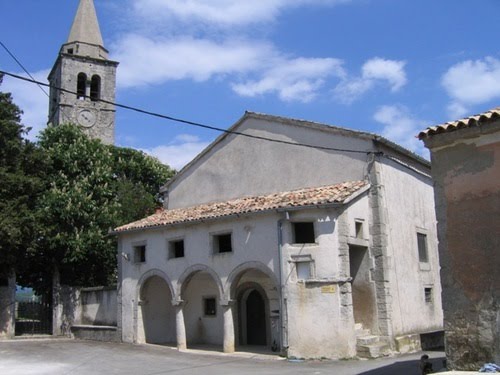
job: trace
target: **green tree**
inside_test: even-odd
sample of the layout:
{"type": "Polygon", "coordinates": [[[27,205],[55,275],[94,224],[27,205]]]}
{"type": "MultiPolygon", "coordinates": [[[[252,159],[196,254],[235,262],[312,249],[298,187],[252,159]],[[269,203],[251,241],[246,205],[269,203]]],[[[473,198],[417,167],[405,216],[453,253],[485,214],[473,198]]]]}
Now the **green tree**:
{"type": "Polygon", "coordinates": [[[161,185],[174,175],[175,171],[160,162],[155,158],[151,157],[140,151],[128,148],[110,146],[114,161],[113,168],[116,179],[116,192],[120,205],[119,218],[117,224],[119,225],[134,221],[153,213],[155,209],[162,205],[161,197],[158,192],[161,185]]]}
{"type": "Polygon", "coordinates": [[[63,284],[86,286],[107,285],[116,281],[116,243],[114,237],[108,235],[109,230],[121,224],[141,218],[152,212],[159,203],[158,189],[173,172],[170,168],[139,151],[104,145],[98,140],[91,140],[75,125],[61,125],[56,127],[51,127],[42,132],[39,144],[48,161],[46,173],[46,190],[38,200],[37,209],[40,218],[41,228],[35,255],[43,254],[46,263],[45,270],[57,267],[63,284]]]}
{"type": "MultiPolygon", "coordinates": [[[[33,211],[37,195],[42,191],[43,183],[44,158],[35,145],[22,137],[30,131],[21,124],[22,110],[14,103],[10,93],[0,92],[0,274],[5,275],[15,270],[17,274],[25,264],[26,253],[33,247],[33,242],[37,228],[37,221],[33,211]]],[[[0,85],[3,78],[0,74],[0,85]]]]}

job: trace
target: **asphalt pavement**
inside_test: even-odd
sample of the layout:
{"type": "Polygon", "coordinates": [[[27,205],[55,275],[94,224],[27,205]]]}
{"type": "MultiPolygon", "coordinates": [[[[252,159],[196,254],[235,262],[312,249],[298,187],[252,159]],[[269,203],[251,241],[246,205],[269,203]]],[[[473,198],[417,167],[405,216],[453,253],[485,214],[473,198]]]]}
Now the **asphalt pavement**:
{"type": "MultiPolygon", "coordinates": [[[[419,359],[422,353],[418,353],[374,360],[347,360],[333,361],[327,360],[291,361],[275,356],[241,352],[230,354],[199,350],[188,350],[182,353],[171,347],[151,345],[139,345],[56,339],[34,340],[19,340],[0,341],[0,375],[73,375],[90,374],[95,375],[108,374],[133,375],[192,374],[215,375],[235,374],[242,375],[250,374],[267,375],[311,374],[318,375],[326,374],[343,375],[419,375],[419,359]]],[[[439,370],[445,355],[441,352],[427,352],[433,361],[435,370],[439,370]]]]}

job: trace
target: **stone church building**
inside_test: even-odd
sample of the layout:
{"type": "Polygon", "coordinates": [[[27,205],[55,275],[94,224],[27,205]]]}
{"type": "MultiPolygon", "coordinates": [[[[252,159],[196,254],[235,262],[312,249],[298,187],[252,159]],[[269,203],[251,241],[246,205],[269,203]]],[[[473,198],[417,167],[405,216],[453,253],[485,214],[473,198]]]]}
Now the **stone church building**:
{"type": "MultiPolygon", "coordinates": [[[[253,347],[304,358],[347,358],[355,356],[376,357],[392,351],[406,352],[420,348],[420,334],[442,330],[441,294],[433,193],[429,162],[380,136],[306,121],[248,112],[163,187],[164,209],[151,216],[115,229],[118,240],[118,331],[123,342],[173,344],[181,349],[209,344],[230,353],[242,347],[253,347]]],[[[67,43],[63,45],[49,77],[51,84],[49,121],[54,125],[66,122],[77,123],[90,135],[110,144],[114,142],[115,114],[114,102],[117,62],[111,61],[104,47],[92,0],[81,0],[67,43]]]]}
{"type": "Polygon", "coordinates": [[[249,346],[281,352],[289,356],[309,358],[347,358],[355,356],[376,357],[395,351],[405,352],[420,349],[420,334],[442,330],[441,293],[432,182],[428,162],[380,136],[311,122],[247,112],[227,133],[219,137],[162,188],[166,207],[154,215],[116,229],[119,245],[119,320],[123,342],[173,344],[181,348],[211,345],[229,352],[249,346]],[[255,138],[271,138],[276,142],[255,138]]]}

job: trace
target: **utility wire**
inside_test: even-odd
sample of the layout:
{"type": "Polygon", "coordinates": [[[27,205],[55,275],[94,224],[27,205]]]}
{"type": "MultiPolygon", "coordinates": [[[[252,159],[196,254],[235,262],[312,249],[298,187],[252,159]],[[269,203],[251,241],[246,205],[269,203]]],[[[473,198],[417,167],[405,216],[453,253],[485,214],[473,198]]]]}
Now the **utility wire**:
{"type": "MultiPolygon", "coordinates": [[[[98,98],[97,101],[124,109],[139,113],[188,125],[216,131],[227,134],[232,134],[254,139],[262,140],[277,143],[310,148],[329,151],[364,154],[369,154],[373,151],[367,151],[348,149],[330,147],[301,143],[297,143],[289,141],[270,138],[240,132],[226,129],[197,122],[182,119],[126,105],[98,98]]],[[[58,90],[67,93],[77,95],[76,92],[58,87],[49,84],[24,77],[15,74],[0,70],[1,73],[17,79],[58,90]]]]}
{"type": "Polygon", "coordinates": [[[35,81],[35,79],[24,66],[16,57],[6,46],[1,40],[0,43],[0,44],[5,50],[12,58],[23,70],[37,85],[48,98],[49,96],[49,95],[44,88],[40,84],[35,81]]]}
{"type": "MultiPolygon", "coordinates": [[[[42,86],[44,84],[37,82],[33,76],[31,74],[20,61],[16,57],[2,41],[0,41],[0,44],[11,57],[23,70],[27,75],[31,78],[32,82],[36,83],[37,85],[50,100],[50,96],[42,86]]],[[[70,118],[62,109],[61,112],[66,118],[69,122],[70,118]]],[[[55,112],[54,112],[49,120],[49,122],[51,121],[55,114],[55,112]]]]}

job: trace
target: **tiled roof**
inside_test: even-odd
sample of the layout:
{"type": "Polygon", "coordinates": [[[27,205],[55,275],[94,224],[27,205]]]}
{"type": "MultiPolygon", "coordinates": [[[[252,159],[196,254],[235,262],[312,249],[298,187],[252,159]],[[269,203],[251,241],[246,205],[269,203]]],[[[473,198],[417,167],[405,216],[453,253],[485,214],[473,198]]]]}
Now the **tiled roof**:
{"type": "Polygon", "coordinates": [[[236,215],[262,212],[271,210],[333,204],[342,204],[369,185],[366,181],[352,181],[334,185],[302,189],[293,191],[276,193],[262,196],[248,197],[240,198],[224,202],[210,203],[186,208],[182,208],[160,211],[155,214],[138,221],[118,227],[113,231],[116,233],[149,228],[214,219],[236,215]]]}
{"type": "Polygon", "coordinates": [[[478,126],[482,123],[497,120],[500,116],[500,107],[498,107],[486,112],[465,118],[457,121],[445,123],[445,124],[429,127],[425,130],[419,133],[418,138],[423,139],[436,134],[444,133],[453,131],[464,128],[468,128],[478,126]]]}

